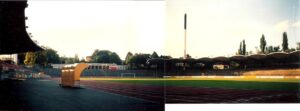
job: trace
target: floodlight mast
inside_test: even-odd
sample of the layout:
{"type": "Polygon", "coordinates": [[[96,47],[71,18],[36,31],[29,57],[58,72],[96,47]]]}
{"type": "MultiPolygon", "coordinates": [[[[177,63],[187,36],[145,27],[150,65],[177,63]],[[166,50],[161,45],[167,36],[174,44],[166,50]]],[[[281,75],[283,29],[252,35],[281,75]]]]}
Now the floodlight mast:
{"type": "MultiPolygon", "coordinates": [[[[183,59],[187,59],[186,48],[186,42],[187,30],[186,32],[187,26],[187,15],[185,12],[184,17],[184,54],[183,59]]],[[[183,68],[184,72],[186,69],[186,63],[185,62],[187,61],[184,61],[183,68]]]]}
{"type": "Polygon", "coordinates": [[[186,42],[187,30],[186,32],[187,26],[187,15],[185,12],[184,17],[184,59],[188,58],[187,57],[186,50],[186,42]]]}

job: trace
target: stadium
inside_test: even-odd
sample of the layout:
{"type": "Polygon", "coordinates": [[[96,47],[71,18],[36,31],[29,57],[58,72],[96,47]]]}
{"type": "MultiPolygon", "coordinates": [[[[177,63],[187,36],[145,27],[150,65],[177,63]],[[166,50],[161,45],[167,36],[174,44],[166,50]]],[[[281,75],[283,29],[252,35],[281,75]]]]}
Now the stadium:
{"type": "MultiPolygon", "coordinates": [[[[98,69],[92,67],[100,66],[96,64],[87,64],[86,68],[82,69],[80,76],[76,80],[81,82],[77,86],[83,86],[88,88],[97,89],[113,93],[144,99],[155,102],[162,103],[299,103],[299,82],[300,78],[299,69],[299,51],[289,53],[273,53],[266,55],[258,55],[225,57],[192,59],[151,59],[147,61],[148,65],[147,64],[148,69],[140,70],[113,69],[109,66],[105,69],[98,68],[98,69]],[[215,68],[216,64],[228,65],[228,68],[215,68]],[[232,66],[238,64],[238,66],[232,66]]],[[[52,76],[51,80],[61,83],[60,75],[62,75],[60,70],[64,70],[64,68],[60,69],[47,69],[44,73],[52,76]]],[[[74,68],[79,64],[72,64],[65,67],[74,68]]]]}
{"type": "MultiPolygon", "coordinates": [[[[235,1],[225,2],[217,0],[181,1],[169,0],[147,1],[93,1],[88,2],[78,1],[65,3],[65,1],[45,1],[41,2],[24,0],[22,1],[0,1],[0,110],[43,111],[159,111],[165,110],[166,104],[256,104],[293,103],[300,103],[300,44],[298,36],[300,31],[300,20],[297,14],[298,0],[274,1],[265,0],[255,1],[235,1]],[[240,38],[244,38],[240,43],[238,51],[233,48],[240,38]],[[264,33],[272,39],[267,45],[264,33]],[[263,33],[258,44],[254,43],[261,34],[256,33],[263,33]],[[187,13],[191,22],[187,27],[187,13]],[[282,37],[282,44],[278,46],[280,37],[282,37]],[[247,41],[247,51],[246,48],[245,37],[247,41]],[[163,55],[157,55],[156,51],[163,55]],[[256,52],[252,51],[255,46],[256,52]],[[124,60],[124,55],[128,51],[124,60]]],[[[235,106],[228,110],[235,110],[235,106]]]]}

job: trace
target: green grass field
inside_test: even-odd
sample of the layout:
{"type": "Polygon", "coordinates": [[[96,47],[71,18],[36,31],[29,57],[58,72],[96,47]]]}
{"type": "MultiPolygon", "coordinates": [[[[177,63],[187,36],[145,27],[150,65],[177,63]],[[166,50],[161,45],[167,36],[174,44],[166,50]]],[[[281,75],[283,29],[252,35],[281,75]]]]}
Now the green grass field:
{"type": "Polygon", "coordinates": [[[239,89],[257,90],[274,91],[294,91],[292,92],[298,91],[299,93],[300,87],[300,83],[296,82],[273,82],[267,81],[269,82],[253,81],[240,81],[220,80],[137,80],[126,80],[118,79],[120,80],[114,79],[116,80],[106,80],[104,81],[113,82],[123,83],[138,84],[148,85],[169,86],[187,86],[191,87],[208,88],[212,88],[239,89]]]}

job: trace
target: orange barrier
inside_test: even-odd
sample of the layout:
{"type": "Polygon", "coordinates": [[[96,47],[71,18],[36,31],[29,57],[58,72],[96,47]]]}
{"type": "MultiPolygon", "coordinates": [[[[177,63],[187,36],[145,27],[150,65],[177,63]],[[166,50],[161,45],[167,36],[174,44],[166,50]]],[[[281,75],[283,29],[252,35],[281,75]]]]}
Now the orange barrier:
{"type": "Polygon", "coordinates": [[[59,85],[63,86],[78,87],[80,86],[80,76],[83,70],[88,67],[88,64],[82,63],[77,63],[79,64],[68,65],[64,66],[61,71],[62,71],[61,80],[61,84],[59,85]]]}

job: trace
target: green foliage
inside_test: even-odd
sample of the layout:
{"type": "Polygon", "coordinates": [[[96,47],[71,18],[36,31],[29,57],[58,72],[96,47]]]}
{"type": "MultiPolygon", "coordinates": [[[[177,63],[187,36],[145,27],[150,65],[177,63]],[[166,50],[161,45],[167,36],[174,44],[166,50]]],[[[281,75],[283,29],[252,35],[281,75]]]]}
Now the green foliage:
{"type": "Polygon", "coordinates": [[[24,60],[25,60],[26,53],[18,53],[18,57],[17,55],[18,60],[18,64],[24,64],[24,60]]]}
{"type": "Polygon", "coordinates": [[[77,54],[75,54],[74,61],[75,63],[79,63],[80,62],[79,58],[77,54]]]}
{"type": "Polygon", "coordinates": [[[265,38],[265,36],[263,34],[260,40],[260,48],[262,53],[265,53],[266,46],[267,44],[265,38]]]}
{"type": "Polygon", "coordinates": [[[44,51],[41,51],[35,52],[36,57],[35,62],[37,64],[42,66],[46,66],[47,64],[47,56],[45,51],[47,50],[44,51]]]}
{"type": "Polygon", "coordinates": [[[192,58],[188,53],[186,56],[186,59],[191,59],[192,58]]]}
{"type": "Polygon", "coordinates": [[[84,58],[81,58],[79,62],[81,63],[85,63],[86,62],[84,58]]]}
{"type": "Polygon", "coordinates": [[[282,49],[282,50],[286,52],[286,50],[287,52],[289,48],[288,47],[288,42],[287,33],[285,32],[284,31],[283,36],[282,49]]]}
{"type": "Polygon", "coordinates": [[[95,50],[91,57],[92,57],[92,62],[97,63],[111,63],[122,64],[122,60],[120,58],[117,53],[106,50],[95,50]]]}
{"type": "Polygon", "coordinates": [[[110,63],[121,64],[122,64],[122,61],[118,55],[118,53],[117,55],[114,51],[112,54],[111,52],[109,59],[110,63]]]}
{"type": "Polygon", "coordinates": [[[289,48],[289,52],[296,51],[296,49],[295,48],[291,48],[290,50],[289,48]]]}
{"type": "Polygon", "coordinates": [[[151,58],[159,58],[158,54],[154,51],[150,57],[151,58]]]}
{"type": "Polygon", "coordinates": [[[71,64],[75,63],[75,59],[71,57],[60,57],[60,63],[65,64],[71,64]]]}
{"type": "Polygon", "coordinates": [[[60,62],[59,57],[60,56],[56,53],[58,52],[50,48],[49,48],[44,51],[44,52],[46,56],[46,60],[47,58],[46,62],[47,64],[50,63],[59,63],[60,62]]]}
{"type": "Polygon", "coordinates": [[[245,41],[244,39],[241,43],[240,41],[240,46],[237,54],[240,55],[246,55],[246,46],[245,41]]]}
{"type": "Polygon", "coordinates": [[[97,50],[93,53],[92,58],[92,62],[97,63],[110,63],[109,58],[109,56],[111,52],[107,50],[103,50],[101,51],[97,50]]]}
{"type": "Polygon", "coordinates": [[[242,55],[242,43],[241,41],[239,47],[238,51],[238,55],[242,55]]]}
{"type": "Polygon", "coordinates": [[[150,54],[135,54],[129,61],[129,63],[131,67],[135,67],[139,69],[141,68],[145,68],[146,64],[146,61],[150,58],[150,54]]]}
{"type": "Polygon", "coordinates": [[[300,42],[297,43],[297,48],[295,49],[300,50],[300,42]]]}
{"type": "Polygon", "coordinates": [[[278,46],[273,46],[275,47],[271,46],[267,46],[269,47],[266,47],[266,53],[279,52],[280,47],[278,46]]]}
{"type": "Polygon", "coordinates": [[[134,56],[133,55],[131,52],[128,52],[125,58],[125,60],[124,64],[127,64],[125,65],[129,64],[130,59],[134,56]]]}
{"type": "Polygon", "coordinates": [[[36,56],[35,56],[34,52],[27,52],[25,57],[24,64],[30,66],[36,65],[35,64],[35,60],[36,56]]]}
{"type": "MultiPolygon", "coordinates": [[[[45,48],[45,50],[44,51],[32,52],[27,52],[24,60],[24,64],[27,65],[31,66],[35,65],[46,66],[50,63],[60,63],[60,62],[59,56],[56,51],[50,48],[45,48]]],[[[21,56],[20,58],[22,59],[21,56]]]]}
{"type": "Polygon", "coordinates": [[[246,55],[246,47],[245,40],[243,40],[243,45],[242,50],[243,48],[242,52],[242,55],[246,55]]]}
{"type": "Polygon", "coordinates": [[[274,53],[275,52],[279,52],[280,51],[280,47],[278,46],[274,47],[273,48],[274,53]]]}

